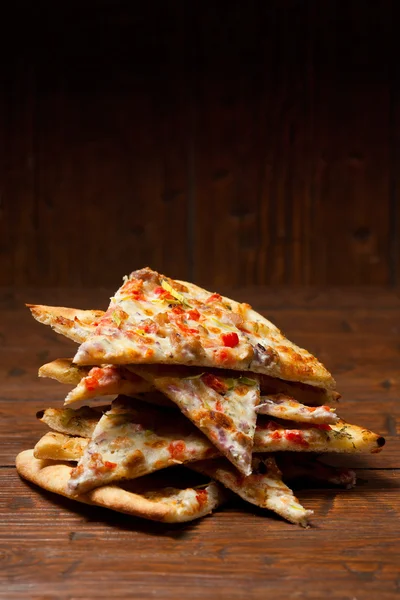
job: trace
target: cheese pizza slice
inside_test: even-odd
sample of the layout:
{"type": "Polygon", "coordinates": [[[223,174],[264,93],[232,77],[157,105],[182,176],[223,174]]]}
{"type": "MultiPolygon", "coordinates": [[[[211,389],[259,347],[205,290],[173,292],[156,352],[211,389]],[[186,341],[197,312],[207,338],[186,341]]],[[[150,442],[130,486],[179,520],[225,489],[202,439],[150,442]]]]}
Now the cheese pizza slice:
{"type": "Polygon", "coordinates": [[[177,364],[224,368],[262,373],[272,376],[313,385],[327,389],[334,389],[335,383],[331,375],[311,354],[288,341],[274,325],[256,313],[247,305],[239,304],[190,284],[182,284],[146,268],[132,273],[116,293],[105,315],[98,319],[95,331],[79,348],[74,360],[77,364],[86,365],[119,364],[177,364]]]}
{"type": "Polygon", "coordinates": [[[271,510],[291,522],[306,527],[313,511],[304,509],[288,486],[282,480],[282,475],[273,456],[268,455],[264,456],[253,457],[252,474],[246,477],[238,473],[232,465],[225,459],[216,459],[197,462],[190,465],[191,468],[204,474],[218,481],[245,500],[257,506],[271,510]]]}
{"type": "MultiPolygon", "coordinates": [[[[40,322],[51,326],[56,332],[76,341],[83,342],[95,331],[99,318],[104,315],[104,311],[83,310],[60,307],[52,307],[40,305],[30,305],[33,316],[40,322]]],[[[336,401],[340,396],[336,391],[295,381],[287,381],[259,373],[262,394],[274,394],[281,393],[289,395],[306,405],[317,406],[336,401]]],[[[61,382],[76,385],[89,373],[91,365],[78,366],[70,359],[59,359],[40,367],[39,376],[54,378],[61,382]]],[[[130,395],[127,384],[123,383],[124,391],[117,392],[130,395]]],[[[116,365],[113,377],[115,382],[118,372],[118,367],[116,365]]],[[[101,386],[98,390],[98,396],[102,393],[101,386]]]]}
{"type": "Polygon", "coordinates": [[[264,449],[269,452],[284,451],[309,452],[366,453],[379,453],[385,443],[385,438],[365,428],[350,424],[340,420],[332,424],[300,423],[275,419],[271,420],[261,416],[258,420],[254,443],[254,452],[264,449]]]}
{"type": "Polygon", "coordinates": [[[54,331],[78,343],[84,342],[90,334],[95,331],[97,321],[104,315],[104,311],[92,310],[83,310],[71,308],[28,304],[26,306],[30,309],[32,316],[40,323],[51,326],[54,331]]]}
{"type": "Polygon", "coordinates": [[[39,459],[48,460],[76,461],[80,459],[89,442],[89,438],[73,436],[67,435],[53,431],[50,431],[43,436],[36,444],[33,451],[35,458],[39,459]]]}
{"type": "Polygon", "coordinates": [[[71,359],[57,359],[40,367],[39,372],[39,377],[43,377],[55,379],[62,383],[75,385],[75,387],[67,396],[65,400],[66,405],[85,400],[106,395],[121,395],[134,396],[139,393],[151,391],[152,387],[144,380],[122,366],[117,366],[109,365],[101,367],[78,366],[73,363],[71,359]]]}
{"type": "Polygon", "coordinates": [[[339,419],[334,410],[327,406],[320,406],[314,407],[306,406],[298,402],[291,397],[284,394],[278,394],[265,397],[261,397],[259,406],[257,406],[256,410],[258,414],[268,415],[282,419],[296,422],[300,422],[320,424],[331,424],[336,423],[339,419]]]}
{"type": "Polygon", "coordinates": [[[50,408],[36,412],[36,417],[54,431],[65,434],[84,437],[90,437],[103,413],[109,409],[109,406],[89,407],[85,406],[76,410],[69,408],[50,408]]]}
{"type": "Polygon", "coordinates": [[[251,457],[257,416],[256,411],[260,396],[259,380],[256,374],[251,378],[240,376],[233,377],[221,370],[203,372],[187,367],[151,366],[129,367],[148,381],[167,397],[178,405],[183,414],[195,424],[228,459],[245,475],[249,475],[251,471],[251,457]]]}
{"type": "Polygon", "coordinates": [[[69,486],[70,492],[81,493],[109,482],[125,479],[132,479],[172,465],[218,455],[218,451],[194,428],[190,422],[174,412],[143,406],[138,401],[133,402],[126,398],[119,398],[114,401],[110,410],[104,413],[94,429],[90,440],[83,453],[76,468],[72,471],[69,486]]]}
{"type": "Polygon", "coordinates": [[[103,486],[81,495],[72,495],[68,485],[72,467],[66,463],[49,460],[40,460],[35,457],[32,450],[26,450],[18,455],[16,461],[17,470],[20,476],[48,491],[88,504],[100,506],[130,515],[168,523],[186,522],[204,516],[209,513],[227,500],[227,494],[223,487],[214,482],[205,483],[188,482],[188,477],[178,472],[174,476],[169,473],[168,481],[161,477],[152,475],[140,479],[107,486],[103,486]]]}

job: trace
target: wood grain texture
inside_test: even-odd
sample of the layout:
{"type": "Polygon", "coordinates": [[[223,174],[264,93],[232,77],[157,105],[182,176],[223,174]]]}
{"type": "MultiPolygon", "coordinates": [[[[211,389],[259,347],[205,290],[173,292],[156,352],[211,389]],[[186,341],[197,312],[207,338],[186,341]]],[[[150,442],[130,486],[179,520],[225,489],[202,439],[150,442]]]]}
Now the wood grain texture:
{"type": "Polygon", "coordinates": [[[396,59],[395,2],[368,3],[352,0],[340,8],[335,0],[299,0],[216,3],[173,2],[43,2],[33,8],[18,0],[1,19],[0,30],[5,59],[0,65],[0,284],[63,285],[67,286],[100,285],[116,287],[123,274],[146,264],[177,277],[188,277],[206,285],[297,284],[378,285],[399,283],[399,79],[396,59]]]}
{"type": "Polygon", "coordinates": [[[270,316],[288,335],[318,351],[337,378],[342,397],[337,410],[346,420],[375,429],[388,440],[382,454],[356,457],[325,455],[328,463],[357,468],[358,484],[353,490],[310,488],[296,492],[305,506],[315,511],[311,529],[302,530],[238,500],[196,523],[178,526],[157,524],[82,505],[40,490],[18,478],[14,466],[15,454],[33,445],[46,429],[35,417],[35,412],[47,406],[61,406],[65,389],[60,383],[36,379],[37,368],[45,361],[71,353],[75,346],[34,321],[23,306],[24,300],[103,308],[110,291],[91,289],[0,289],[1,320],[0,325],[0,559],[0,597],[5,600],[38,599],[86,600],[133,597],[171,599],[229,598],[318,600],[322,598],[345,600],[374,598],[394,600],[399,594],[400,528],[400,450],[399,291],[375,288],[338,288],[298,289],[261,287],[226,291],[270,316]]]}

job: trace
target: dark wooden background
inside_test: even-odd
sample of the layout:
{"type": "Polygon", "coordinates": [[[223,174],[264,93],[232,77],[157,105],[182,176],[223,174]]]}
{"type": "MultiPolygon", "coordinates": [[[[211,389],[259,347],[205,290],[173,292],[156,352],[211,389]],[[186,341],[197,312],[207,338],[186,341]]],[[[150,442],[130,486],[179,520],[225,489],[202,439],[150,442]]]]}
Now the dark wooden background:
{"type": "Polygon", "coordinates": [[[130,2],[100,0],[76,2],[4,2],[1,9],[0,134],[0,284],[47,286],[117,286],[123,274],[147,264],[169,274],[217,287],[254,284],[391,285],[400,283],[399,236],[400,231],[399,204],[400,149],[399,70],[395,1],[331,0],[198,1],[180,0],[130,2]]]}

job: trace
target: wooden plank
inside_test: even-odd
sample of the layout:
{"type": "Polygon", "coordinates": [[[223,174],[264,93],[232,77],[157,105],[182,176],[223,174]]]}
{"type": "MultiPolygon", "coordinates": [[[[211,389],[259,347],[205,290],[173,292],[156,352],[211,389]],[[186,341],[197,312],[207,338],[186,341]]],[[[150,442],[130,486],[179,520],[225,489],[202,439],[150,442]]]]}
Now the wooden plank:
{"type": "Polygon", "coordinates": [[[187,187],[186,159],[188,152],[188,106],[184,85],[184,44],[179,3],[169,11],[161,10],[160,20],[154,19],[152,11],[142,6],[129,10],[121,4],[111,19],[107,6],[82,14],[78,24],[72,11],[66,10],[63,17],[53,14],[55,28],[47,29],[47,19],[32,13],[31,27],[47,48],[45,40],[51,38],[52,62],[48,61],[47,52],[32,51],[28,41],[21,43],[21,62],[10,68],[9,106],[5,119],[8,127],[7,148],[10,163],[11,179],[3,199],[7,207],[1,235],[13,265],[7,272],[2,270],[2,281],[57,285],[110,284],[116,287],[123,275],[133,269],[148,264],[181,277],[187,276],[186,204],[187,187]],[[24,80],[34,65],[35,80],[24,80]],[[73,47],[68,42],[71,28],[75,30],[73,47]],[[11,240],[8,229],[12,221],[15,235],[11,240]],[[127,40],[134,40],[132,51],[127,48],[127,40]],[[147,71],[140,56],[146,56],[147,71]],[[34,118],[35,130],[30,125],[34,118]]]}
{"type": "Polygon", "coordinates": [[[366,11],[362,2],[352,2],[338,15],[335,2],[309,3],[307,10],[290,3],[240,11],[240,19],[233,10],[222,18],[217,8],[200,18],[198,28],[208,66],[196,88],[197,132],[196,145],[198,233],[196,237],[196,277],[200,282],[216,286],[235,283],[293,283],[381,284],[390,282],[390,201],[389,159],[390,155],[390,78],[388,69],[379,67],[390,63],[392,5],[388,2],[378,16],[373,5],[366,11]],[[219,20],[219,24],[206,36],[210,21],[219,20]],[[244,64],[240,59],[243,53],[253,57],[244,64]],[[213,262],[203,260],[209,253],[214,255],[213,262]],[[232,47],[239,55],[238,61],[232,52],[232,47]],[[235,77],[231,76],[232,64],[235,68],[235,77]]]}
{"type": "Polygon", "coordinates": [[[311,29],[313,38],[314,122],[313,150],[315,159],[312,187],[313,234],[311,244],[314,265],[310,279],[310,283],[334,281],[338,283],[353,285],[362,282],[376,284],[390,283],[389,225],[390,221],[389,199],[390,193],[390,108],[391,77],[388,66],[393,59],[392,48],[392,22],[394,3],[386,2],[383,11],[377,11],[371,4],[367,9],[362,1],[353,1],[337,14],[335,3],[328,3],[328,9],[320,3],[314,3],[315,13],[311,18],[320,23],[320,27],[311,29]]]}
{"type": "Polygon", "coordinates": [[[397,590],[399,550],[399,473],[370,473],[364,485],[351,491],[313,490],[299,494],[302,501],[315,511],[314,526],[305,531],[242,503],[233,504],[194,524],[177,526],[153,524],[91,507],[82,506],[40,490],[19,480],[13,470],[3,469],[0,495],[2,518],[0,522],[0,541],[4,567],[0,573],[0,582],[11,598],[22,593],[31,597],[108,598],[111,581],[114,597],[127,597],[133,589],[145,599],[156,594],[163,598],[176,598],[177,594],[198,599],[208,593],[212,597],[263,598],[267,587],[272,598],[290,597],[294,589],[300,589],[303,598],[323,596],[335,598],[363,597],[367,594],[391,599],[397,590]],[[231,532],[236,531],[234,545],[231,532]],[[364,519],[367,510],[370,518],[364,519]]]}

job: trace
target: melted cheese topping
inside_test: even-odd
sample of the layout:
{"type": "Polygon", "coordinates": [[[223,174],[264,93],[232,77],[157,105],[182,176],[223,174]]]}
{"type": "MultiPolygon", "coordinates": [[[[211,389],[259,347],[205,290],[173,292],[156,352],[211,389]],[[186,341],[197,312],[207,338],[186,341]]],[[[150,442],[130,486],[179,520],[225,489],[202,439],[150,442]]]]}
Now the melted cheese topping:
{"type": "Polygon", "coordinates": [[[247,475],[251,473],[251,455],[256,423],[256,414],[255,409],[259,402],[259,382],[256,375],[254,379],[242,378],[234,379],[220,375],[216,376],[210,373],[193,376],[187,375],[188,370],[179,376],[168,376],[168,371],[164,370],[164,374],[159,377],[159,370],[146,367],[141,367],[136,371],[153,384],[162,392],[178,405],[181,410],[241,472],[247,475]]]}
{"type": "Polygon", "coordinates": [[[300,422],[320,424],[335,424],[338,420],[337,414],[327,406],[309,407],[298,402],[289,396],[282,394],[278,394],[267,397],[261,397],[260,404],[256,409],[259,414],[268,415],[286,420],[291,420],[296,422],[300,422]]]}
{"type": "Polygon", "coordinates": [[[171,513],[162,520],[169,522],[183,522],[199,518],[208,514],[224,501],[224,495],[221,489],[215,482],[212,482],[205,487],[199,488],[188,488],[184,490],[178,490],[175,488],[165,488],[156,492],[147,492],[140,494],[146,499],[157,503],[161,502],[166,505],[171,507],[171,513]]]}
{"type": "Polygon", "coordinates": [[[309,518],[314,512],[304,509],[295,496],[290,488],[283,483],[281,474],[273,457],[261,458],[253,458],[253,473],[246,477],[239,475],[226,460],[205,461],[190,466],[194,469],[212,477],[239,495],[245,500],[262,508],[266,508],[273,511],[293,523],[306,526],[309,518]]]}
{"type": "Polygon", "coordinates": [[[167,416],[160,411],[148,409],[144,411],[132,408],[125,402],[115,401],[111,409],[102,416],[93,432],[92,437],[76,467],[72,472],[69,487],[71,492],[77,494],[110,482],[123,479],[132,479],[172,465],[216,455],[217,451],[184,419],[177,419],[175,415],[167,416]]]}
{"type": "Polygon", "coordinates": [[[105,395],[120,395],[134,396],[137,394],[150,391],[153,387],[144,380],[134,375],[126,369],[116,366],[110,365],[102,367],[93,367],[86,376],[82,378],[78,384],[65,398],[65,405],[105,395]]]}
{"type": "Polygon", "coordinates": [[[302,381],[315,384],[323,379],[328,388],[334,386],[334,381],[321,364],[310,354],[288,341],[277,328],[255,312],[247,305],[236,303],[217,294],[213,294],[191,284],[183,284],[165,277],[149,269],[144,269],[131,274],[114,296],[106,313],[99,321],[95,333],[80,346],[74,360],[77,364],[95,364],[110,363],[114,364],[163,363],[230,368],[269,374],[285,379],[302,381]]]}

